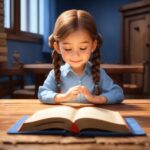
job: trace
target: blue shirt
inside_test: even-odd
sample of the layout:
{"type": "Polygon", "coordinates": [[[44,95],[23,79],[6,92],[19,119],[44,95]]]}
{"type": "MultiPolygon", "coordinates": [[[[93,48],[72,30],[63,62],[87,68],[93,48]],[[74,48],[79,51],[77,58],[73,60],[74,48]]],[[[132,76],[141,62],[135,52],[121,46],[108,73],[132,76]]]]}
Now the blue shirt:
{"type": "MultiPolygon", "coordinates": [[[[65,64],[60,68],[61,72],[61,93],[67,92],[71,87],[79,85],[82,85],[88,88],[91,93],[94,94],[94,84],[91,73],[91,64],[89,63],[87,63],[85,67],[85,68],[84,72],[82,76],[78,76],[78,75],[74,73],[69,64],[65,64]]],[[[105,96],[107,99],[107,103],[109,104],[113,104],[121,102],[124,98],[124,95],[121,87],[116,84],[114,84],[113,80],[108,76],[104,70],[104,69],[101,68],[100,71],[100,80],[99,85],[101,93],[101,95],[105,96]]],[[[46,79],[43,85],[39,87],[38,96],[38,97],[42,103],[48,103],[53,104],[55,103],[54,98],[56,94],[59,94],[56,91],[56,84],[55,79],[54,70],[51,70],[46,79]]],[[[70,101],[70,102],[74,102],[89,103],[86,99],[81,93],[77,98],[70,101]]]]}

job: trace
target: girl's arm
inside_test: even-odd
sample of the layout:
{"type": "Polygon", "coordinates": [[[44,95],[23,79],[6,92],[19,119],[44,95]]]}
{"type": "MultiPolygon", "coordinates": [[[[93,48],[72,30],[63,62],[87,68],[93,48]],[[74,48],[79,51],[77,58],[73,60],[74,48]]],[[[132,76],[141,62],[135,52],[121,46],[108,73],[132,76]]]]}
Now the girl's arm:
{"type": "Polygon", "coordinates": [[[54,70],[52,70],[48,75],[42,86],[39,87],[38,93],[38,97],[41,102],[44,103],[54,104],[55,103],[54,100],[55,95],[56,97],[57,92],[55,92],[56,90],[56,85],[54,75],[54,70]]]}
{"type": "Polygon", "coordinates": [[[122,88],[118,85],[113,82],[113,81],[107,74],[104,70],[105,69],[101,69],[100,76],[101,74],[100,78],[101,80],[100,82],[101,96],[105,96],[107,99],[107,104],[114,104],[122,102],[124,98],[124,94],[122,88]]]}
{"type": "Polygon", "coordinates": [[[88,101],[92,103],[103,104],[103,103],[112,104],[120,103],[124,98],[123,90],[122,89],[119,85],[115,84],[114,84],[113,80],[109,77],[103,69],[101,69],[100,76],[100,82],[99,87],[100,85],[101,94],[97,96],[96,95],[92,95],[88,89],[86,87],[82,86],[80,90],[84,96],[85,96],[88,101]]]}
{"type": "Polygon", "coordinates": [[[104,96],[100,95],[96,96],[98,95],[92,95],[88,89],[84,86],[81,86],[80,89],[80,91],[85,97],[89,102],[96,104],[103,104],[107,103],[107,98],[104,96]]]}
{"type": "Polygon", "coordinates": [[[44,82],[44,84],[43,85],[39,87],[38,96],[38,97],[42,103],[47,103],[51,104],[60,103],[64,102],[69,101],[77,97],[80,92],[79,91],[79,86],[76,86],[71,88],[65,93],[57,93],[56,90],[56,84],[54,74],[54,70],[52,70],[49,74],[44,82]]]}

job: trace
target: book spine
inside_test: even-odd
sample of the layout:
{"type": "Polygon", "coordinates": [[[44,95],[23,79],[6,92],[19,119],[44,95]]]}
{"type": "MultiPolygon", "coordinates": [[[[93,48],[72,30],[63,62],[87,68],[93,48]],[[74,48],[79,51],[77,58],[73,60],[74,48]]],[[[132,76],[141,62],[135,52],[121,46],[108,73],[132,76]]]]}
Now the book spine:
{"type": "Polygon", "coordinates": [[[78,126],[74,123],[73,123],[70,130],[72,133],[76,134],[80,132],[78,126]]]}

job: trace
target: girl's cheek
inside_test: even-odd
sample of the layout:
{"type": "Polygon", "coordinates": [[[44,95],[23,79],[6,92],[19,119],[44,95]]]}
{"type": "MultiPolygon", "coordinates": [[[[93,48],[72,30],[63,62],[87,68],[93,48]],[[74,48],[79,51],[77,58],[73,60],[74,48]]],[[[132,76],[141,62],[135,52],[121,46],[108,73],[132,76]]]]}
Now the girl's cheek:
{"type": "Polygon", "coordinates": [[[61,55],[66,56],[68,54],[64,51],[62,51],[61,55]]]}

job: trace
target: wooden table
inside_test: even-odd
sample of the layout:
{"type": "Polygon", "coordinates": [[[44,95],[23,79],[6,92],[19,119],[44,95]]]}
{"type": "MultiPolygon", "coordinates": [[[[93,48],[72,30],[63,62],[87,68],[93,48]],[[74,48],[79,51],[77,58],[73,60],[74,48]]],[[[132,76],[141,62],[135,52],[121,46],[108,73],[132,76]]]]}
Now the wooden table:
{"type": "Polygon", "coordinates": [[[39,86],[43,84],[44,80],[46,79],[46,75],[48,74],[51,69],[53,69],[53,65],[51,64],[25,64],[23,67],[25,72],[28,73],[35,75],[35,97],[37,97],[38,90],[39,86]]]}
{"type": "Polygon", "coordinates": [[[124,100],[123,104],[109,105],[100,105],[100,107],[105,108],[112,110],[119,111],[123,116],[127,116],[134,117],[140,124],[147,134],[147,136],[135,137],[102,137],[88,138],[66,137],[61,136],[43,135],[8,135],[6,132],[14,123],[24,115],[32,115],[35,111],[53,106],[51,105],[46,105],[42,104],[37,100],[33,99],[29,100],[23,100],[19,99],[17,100],[13,99],[7,100],[1,99],[0,102],[0,149],[3,150],[28,150],[32,149],[41,150],[46,150],[44,149],[53,150],[62,150],[66,149],[79,150],[85,150],[89,149],[94,150],[100,149],[111,150],[131,150],[129,149],[136,150],[150,150],[150,99],[144,100],[146,99],[136,100],[137,99],[131,100],[133,99],[124,100]]]}
{"type": "Polygon", "coordinates": [[[9,96],[13,94],[11,93],[15,90],[13,89],[22,88],[24,87],[24,72],[23,68],[7,67],[2,67],[4,68],[0,68],[0,78],[2,78],[2,80],[0,82],[0,97],[9,96]]]}
{"type": "MultiPolygon", "coordinates": [[[[141,69],[142,72],[143,67],[144,66],[140,64],[134,65],[130,64],[132,65],[122,64],[101,64],[101,67],[105,69],[107,72],[112,74],[115,73],[113,74],[120,73],[130,73],[134,71],[135,72],[137,71],[138,73],[141,69]]],[[[23,66],[25,70],[25,71],[30,72],[37,74],[44,74],[48,73],[52,68],[53,70],[53,65],[51,64],[40,64],[36,63],[38,64],[26,64],[23,66]]]]}
{"type": "MultiPolygon", "coordinates": [[[[128,73],[134,72],[138,71],[136,72],[142,71],[142,69],[144,69],[143,65],[133,65],[117,64],[101,64],[101,67],[105,69],[106,71],[111,77],[114,81],[115,82],[121,86],[123,85],[123,74],[128,73]]],[[[53,65],[51,64],[25,64],[24,67],[25,72],[34,74],[35,76],[35,84],[36,86],[35,95],[37,95],[38,87],[43,84],[43,80],[44,81],[46,77],[46,73],[47,75],[52,68],[53,70],[53,65]]]]}
{"type": "Polygon", "coordinates": [[[7,67],[5,68],[0,68],[0,75],[7,76],[19,75],[23,75],[24,74],[23,69],[23,68],[7,67]]]}

